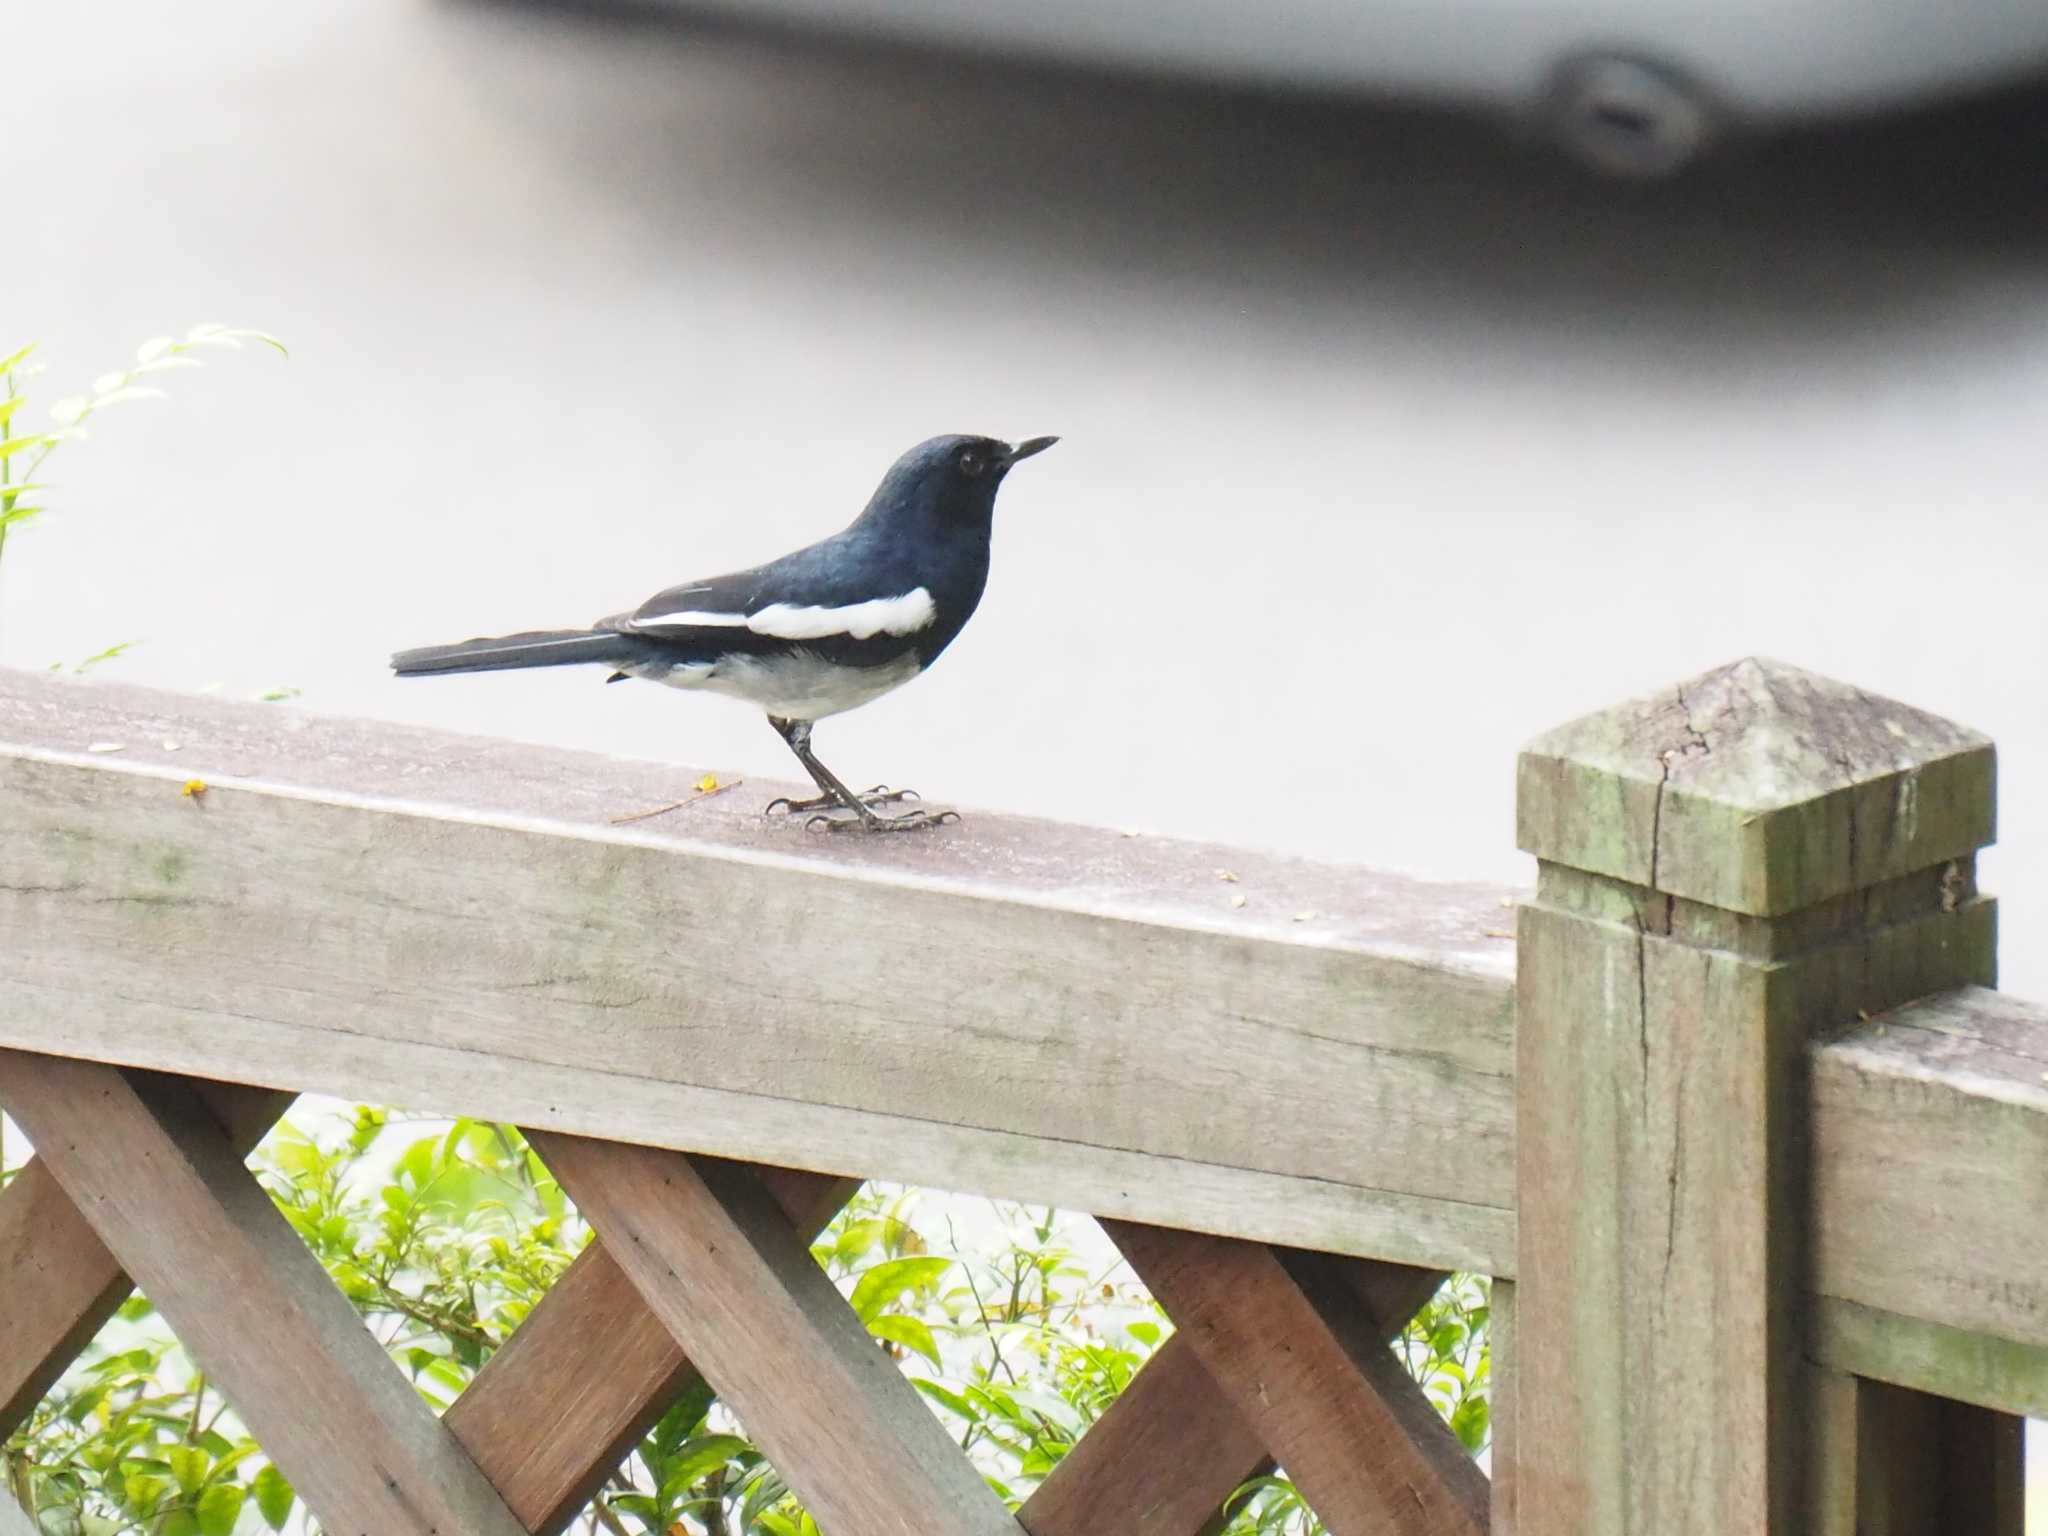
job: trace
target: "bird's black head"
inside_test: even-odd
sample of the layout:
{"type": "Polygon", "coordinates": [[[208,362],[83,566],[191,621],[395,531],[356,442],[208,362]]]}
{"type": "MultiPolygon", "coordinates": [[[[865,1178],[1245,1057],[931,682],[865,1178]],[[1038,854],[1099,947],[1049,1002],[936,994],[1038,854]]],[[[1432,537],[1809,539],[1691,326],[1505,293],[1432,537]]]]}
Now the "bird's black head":
{"type": "Polygon", "coordinates": [[[1047,436],[1012,443],[985,436],[951,435],[931,438],[903,454],[889,470],[870,502],[867,515],[912,521],[935,533],[955,529],[980,531],[985,537],[990,524],[996,491],[1014,463],[1052,446],[1058,439],[1047,436]]]}

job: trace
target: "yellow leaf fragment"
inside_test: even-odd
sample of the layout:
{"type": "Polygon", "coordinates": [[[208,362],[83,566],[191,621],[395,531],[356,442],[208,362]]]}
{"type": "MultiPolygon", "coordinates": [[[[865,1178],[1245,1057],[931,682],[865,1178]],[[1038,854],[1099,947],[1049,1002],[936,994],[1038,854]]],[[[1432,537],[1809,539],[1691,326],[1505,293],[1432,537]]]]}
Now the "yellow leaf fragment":
{"type": "Polygon", "coordinates": [[[1227,869],[1219,868],[1215,870],[1215,877],[1220,881],[1228,883],[1235,883],[1239,882],[1239,876],[1234,872],[1227,869]]]}
{"type": "Polygon", "coordinates": [[[196,800],[207,792],[209,787],[204,780],[197,778],[187,779],[183,785],[180,792],[182,796],[196,800]]]}
{"type": "Polygon", "coordinates": [[[719,781],[714,773],[707,772],[696,782],[695,787],[699,793],[708,794],[718,789],[719,781]]]}

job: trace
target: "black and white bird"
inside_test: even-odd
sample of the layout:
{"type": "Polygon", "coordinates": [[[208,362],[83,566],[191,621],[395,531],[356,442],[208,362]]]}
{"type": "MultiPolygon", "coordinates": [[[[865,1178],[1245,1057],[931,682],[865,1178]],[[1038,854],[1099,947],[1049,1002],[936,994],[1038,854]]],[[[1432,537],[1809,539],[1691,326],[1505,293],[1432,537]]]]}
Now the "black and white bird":
{"type": "Polygon", "coordinates": [[[1056,437],[1036,437],[1014,444],[987,437],[954,435],[933,438],[909,450],[890,468],[859,517],[829,538],[752,569],[669,587],[628,613],[602,619],[591,628],[530,632],[398,652],[390,663],[400,676],[581,664],[612,667],[611,681],[632,678],[732,695],[760,706],[821,791],[818,798],[769,806],[810,815],[810,825],[883,831],[934,825],[952,813],[877,814],[876,806],[917,798],[908,791],[852,793],[811,751],[814,722],[867,704],[923,673],[960,632],[981,600],[989,570],[993,507],[998,488],[1014,464],[1055,444],[1056,437]]]}

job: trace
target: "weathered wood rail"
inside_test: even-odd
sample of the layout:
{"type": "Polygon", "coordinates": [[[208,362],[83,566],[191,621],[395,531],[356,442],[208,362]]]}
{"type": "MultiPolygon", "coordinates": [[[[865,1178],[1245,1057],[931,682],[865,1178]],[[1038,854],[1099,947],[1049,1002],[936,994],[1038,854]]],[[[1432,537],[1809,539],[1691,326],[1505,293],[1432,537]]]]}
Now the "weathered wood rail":
{"type": "Polygon", "coordinates": [[[17,1422],[139,1282],[331,1530],[385,1533],[559,1531],[661,1407],[702,1378],[728,1399],[832,1535],[1198,1536],[1236,1483],[1277,1459],[1336,1533],[2019,1533],[2019,1414],[2048,1412],[2048,1011],[1995,993],[1994,904],[1975,890],[1974,855],[1994,834],[1991,744],[1929,715],[1770,663],[1745,662],[1553,732],[1522,755],[1520,841],[1540,862],[1534,896],[986,815],[931,837],[844,841],[761,820],[758,785],[643,823],[608,818],[672,796],[680,770],[118,688],[0,674],[0,1096],[39,1154],[0,1199],[0,1433],[17,1422]],[[1093,1211],[1181,1329],[1016,1516],[988,1492],[809,1260],[803,1241],[870,1175],[1093,1211]],[[242,1156],[301,1089],[521,1124],[600,1235],[442,1420],[429,1415],[241,1165],[242,1156]],[[1491,1489],[1381,1346],[1452,1268],[1499,1276],[1495,1472],[1491,1489]]]}

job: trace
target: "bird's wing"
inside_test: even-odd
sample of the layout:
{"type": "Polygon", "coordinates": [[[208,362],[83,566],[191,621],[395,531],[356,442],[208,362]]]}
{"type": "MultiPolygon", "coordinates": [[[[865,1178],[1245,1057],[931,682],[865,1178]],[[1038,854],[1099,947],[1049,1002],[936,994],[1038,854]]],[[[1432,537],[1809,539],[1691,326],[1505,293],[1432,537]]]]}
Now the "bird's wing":
{"type": "Polygon", "coordinates": [[[937,618],[933,594],[907,577],[894,579],[868,562],[846,558],[827,541],[765,565],[667,588],[632,611],[604,621],[604,627],[628,634],[697,647],[725,644],[736,650],[760,650],[779,643],[859,644],[862,650],[900,650],[937,618]]]}

